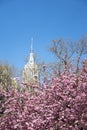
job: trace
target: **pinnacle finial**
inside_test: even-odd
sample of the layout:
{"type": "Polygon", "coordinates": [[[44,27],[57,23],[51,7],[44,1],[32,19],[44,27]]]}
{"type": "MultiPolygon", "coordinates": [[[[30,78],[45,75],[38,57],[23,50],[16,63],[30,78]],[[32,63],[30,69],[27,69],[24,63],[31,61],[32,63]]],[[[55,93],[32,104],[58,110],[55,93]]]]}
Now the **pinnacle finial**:
{"type": "Polygon", "coordinates": [[[31,39],[31,52],[33,52],[33,36],[31,39]]]}

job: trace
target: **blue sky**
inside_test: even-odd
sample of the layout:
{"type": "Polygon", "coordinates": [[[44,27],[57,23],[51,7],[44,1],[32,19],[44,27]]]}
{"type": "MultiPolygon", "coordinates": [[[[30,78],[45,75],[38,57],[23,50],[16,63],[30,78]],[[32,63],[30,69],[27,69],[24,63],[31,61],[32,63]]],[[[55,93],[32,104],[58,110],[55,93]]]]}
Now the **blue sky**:
{"type": "Polygon", "coordinates": [[[64,38],[65,39],[70,38],[73,40],[77,40],[82,37],[82,36],[87,34],[87,0],[0,0],[0,61],[8,61],[9,64],[12,64],[19,67],[23,67],[25,63],[24,58],[25,60],[25,57],[29,56],[31,38],[33,37],[34,41],[34,50],[37,55],[39,61],[42,61],[51,62],[54,58],[46,49],[50,43],[52,39],[64,38]]]}

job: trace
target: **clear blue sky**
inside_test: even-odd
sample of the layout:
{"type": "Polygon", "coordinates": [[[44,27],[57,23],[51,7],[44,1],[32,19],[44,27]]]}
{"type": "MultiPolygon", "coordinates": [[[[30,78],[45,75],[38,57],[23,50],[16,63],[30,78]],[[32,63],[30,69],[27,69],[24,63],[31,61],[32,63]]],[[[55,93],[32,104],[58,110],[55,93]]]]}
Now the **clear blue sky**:
{"type": "Polygon", "coordinates": [[[61,37],[65,39],[70,38],[73,40],[76,40],[87,34],[87,0],[0,0],[0,61],[5,61],[7,60],[9,64],[14,64],[14,65],[19,67],[23,67],[25,63],[24,58],[29,55],[30,47],[30,41],[32,36],[34,39],[34,49],[35,53],[39,56],[39,60],[44,61],[51,61],[53,58],[51,54],[47,52],[46,48],[48,46],[52,39],[56,39],[61,37]]]}

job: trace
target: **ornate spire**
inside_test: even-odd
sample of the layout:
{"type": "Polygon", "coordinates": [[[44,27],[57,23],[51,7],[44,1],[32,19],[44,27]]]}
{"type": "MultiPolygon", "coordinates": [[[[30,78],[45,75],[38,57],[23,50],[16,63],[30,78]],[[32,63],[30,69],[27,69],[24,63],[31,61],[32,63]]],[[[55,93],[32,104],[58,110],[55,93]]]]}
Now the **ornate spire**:
{"type": "Polygon", "coordinates": [[[22,76],[23,82],[26,82],[24,83],[28,82],[32,82],[33,80],[33,83],[37,81],[38,83],[39,77],[38,66],[35,62],[34,54],[33,47],[33,38],[31,38],[30,45],[30,52],[29,59],[28,63],[24,66],[23,75],[22,76]]]}

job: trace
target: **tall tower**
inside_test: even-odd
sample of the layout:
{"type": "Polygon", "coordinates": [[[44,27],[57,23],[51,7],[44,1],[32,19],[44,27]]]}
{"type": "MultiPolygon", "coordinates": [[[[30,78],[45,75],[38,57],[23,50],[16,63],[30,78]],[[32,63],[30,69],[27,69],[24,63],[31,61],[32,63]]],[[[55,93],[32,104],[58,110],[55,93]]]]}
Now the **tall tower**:
{"type": "Polygon", "coordinates": [[[22,80],[24,83],[28,83],[32,82],[35,83],[33,82],[38,82],[39,78],[38,66],[35,62],[34,54],[33,47],[33,37],[31,40],[31,46],[29,59],[27,63],[24,67],[24,68],[22,76],[22,80]]]}

